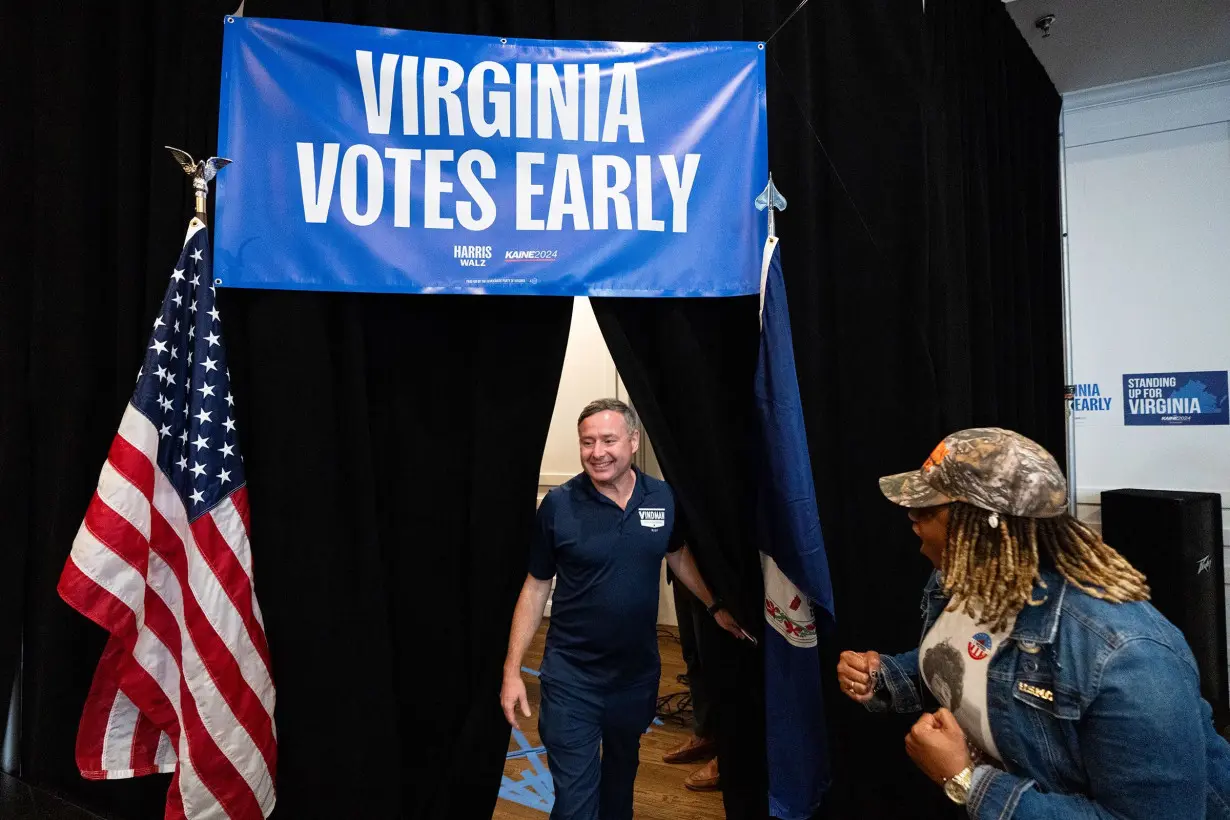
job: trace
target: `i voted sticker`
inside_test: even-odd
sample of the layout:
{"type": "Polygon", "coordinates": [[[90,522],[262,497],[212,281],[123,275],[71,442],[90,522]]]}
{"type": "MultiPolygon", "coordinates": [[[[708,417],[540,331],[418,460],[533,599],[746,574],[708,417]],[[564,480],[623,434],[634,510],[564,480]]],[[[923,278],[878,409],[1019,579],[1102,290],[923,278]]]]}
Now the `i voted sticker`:
{"type": "Polygon", "coordinates": [[[968,653],[971,658],[976,661],[984,660],[990,655],[992,647],[992,637],[983,631],[974,635],[968,643],[967,648],[968,653]]]}

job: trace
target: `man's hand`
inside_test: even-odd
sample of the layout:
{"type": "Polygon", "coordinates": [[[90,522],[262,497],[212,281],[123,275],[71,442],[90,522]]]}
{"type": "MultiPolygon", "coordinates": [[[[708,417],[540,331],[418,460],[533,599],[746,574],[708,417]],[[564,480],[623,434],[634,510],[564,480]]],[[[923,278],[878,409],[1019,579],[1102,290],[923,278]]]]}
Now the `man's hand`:
{"type": "Polygon", "coordinates": [[[717,610],[714,614],[714,617],[719,626],[735,637],[741,640],[746,640],[749,638],[732,615],[725,608],[717,610]]]}
{"type": "Polygon", "coordinates": [[[841,654],[837,670],[840,687],[847,696],[861,704],[865,704],[872,700],[875,688],[874,679],[880,670],[881,662],[879,653],[872,651],[861,653],[846,651],[841,654]]]}
{"type": "Polygon", "coordinates": [[[906,737],[906,751],[915,764],[934,782],[941,785],[973,764],[967,747],[965,734],[950,711],[946,709],[941,709],[933,714],[924,714],[914,726],[906,737]]]}
{"type": "Polygon", "coordinates": [[[500,699],[504,715],[512,728],[520,729],[516,715],[516,707],[520,705],[522,714],[527,718],[531,716],[526,688],[520,673],[505,675],[502,687],[500,699]]]}
{"type": "MultiPolygon", "coordinates": [[[[685,544],[681,549],[668,553],[666,557],[667,563],[677,580],[683,584],[701,604],[707,607],[720,606],[716,597],[701,576],[689,547],[685,544]]],[[[713,611],[713,616],[718,624],[726,631],[740,640],[748,640],[749,636],[739,625],[733,616],[724,607],[713,611]]]]}

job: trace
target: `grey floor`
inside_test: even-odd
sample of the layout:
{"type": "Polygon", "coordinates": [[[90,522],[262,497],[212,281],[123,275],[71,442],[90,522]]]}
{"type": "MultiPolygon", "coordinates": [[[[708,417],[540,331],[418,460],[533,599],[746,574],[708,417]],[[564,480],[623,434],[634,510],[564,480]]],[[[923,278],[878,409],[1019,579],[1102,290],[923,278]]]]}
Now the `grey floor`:
{"type": "Polygon", "coordinates": [[[73,805],[0,772],[0,817],[4,820],[104,820],[100,816],[73,805]]]}

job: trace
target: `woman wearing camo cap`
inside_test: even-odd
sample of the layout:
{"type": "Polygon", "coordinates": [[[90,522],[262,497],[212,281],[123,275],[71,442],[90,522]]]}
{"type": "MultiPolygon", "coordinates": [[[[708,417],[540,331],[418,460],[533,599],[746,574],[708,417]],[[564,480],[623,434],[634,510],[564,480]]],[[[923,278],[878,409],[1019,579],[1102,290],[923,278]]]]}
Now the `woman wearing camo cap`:
{"type": "Polygon", "coordinates": [[[937,568],[924,593],[924,626],[921,647],[901,655],[843,652],[838,668],[839,683],[847,695],[872,711],[923,712],[923,696],[939,710],[922,716],[906,738],[906,753],[973,818],[1149,818],[1230,818],[1230,745],[1213,728],[1211,708],[1200,696],[1197,665],[1181,633],[1150,604],[1146,579],[1092,530],[1066,513],[1067,485],[1054,459],[1038,444],[1010,431],[987,428],[956,432],[938,446],[921,470],[881,479],[883,494],[907,510],[926,556],[937,568]]]}

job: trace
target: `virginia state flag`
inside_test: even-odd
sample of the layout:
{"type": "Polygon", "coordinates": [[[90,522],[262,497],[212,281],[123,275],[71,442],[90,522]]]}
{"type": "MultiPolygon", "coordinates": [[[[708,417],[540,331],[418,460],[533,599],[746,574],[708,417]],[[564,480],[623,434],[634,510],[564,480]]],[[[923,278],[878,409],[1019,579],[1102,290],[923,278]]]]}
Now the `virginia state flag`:
{"type": "Polygon", "coordinates": [[[762,267],[761,340],[755,384],[761,452],[758,497],[758,530],[765,590],[765,620],[766,729],[768,753],[770,814],[781,820],[808,820],[820,805],[830,778],[816,617],[833,619],[832,587],[820,524],[794,358],[788,308],[776,237],[770,237],[765,247],[762,267]]]}

